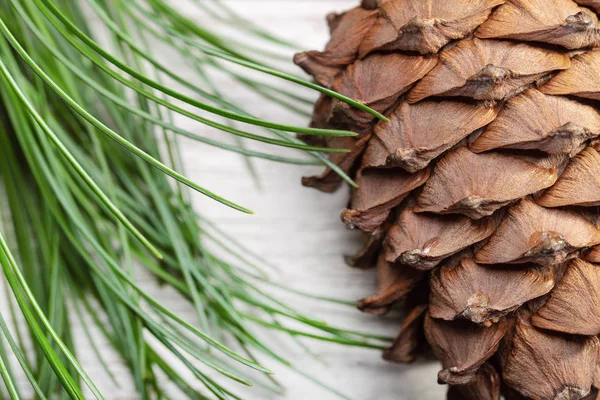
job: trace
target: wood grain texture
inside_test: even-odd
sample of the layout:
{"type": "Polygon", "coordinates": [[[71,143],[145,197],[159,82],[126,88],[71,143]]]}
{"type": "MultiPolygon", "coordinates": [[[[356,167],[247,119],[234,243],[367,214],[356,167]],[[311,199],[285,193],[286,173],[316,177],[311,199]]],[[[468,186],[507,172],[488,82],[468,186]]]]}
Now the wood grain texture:
{"type": "MultiPolygon", "coordinates": [[[[242,158],[238,155],[215,149],[183,139],[182,149],[187,175],[200,184],[255,211],[256,215],[250,216],[233,211],[197,194],[193,196],[195,208],[240,241],[281,268],[274,276],[292,287],[313,293],[354,300],[373,294],[375,287],[375,272],[354,270],[344,264],[343,255],[351,253],[358,247],[358,234],[346,229],[338,219],[348,197],[346,187],[331,196],[302,187],[300,183],[301,176],[317,172],[321,168],[304,168],[260,161],[256,162],[261,185],[259,190],[246,171],[242,158]]],[[[383,361],[378,351],[355,349],[306,341],[319,356],[317,361],[299,348],[281,350],[301,370],[308,372],[357,400],[435,400],[444,398],[445,388],[436,384],[437,362],[421,362],[408,366],[396,365],[383,361]]],[[[280,35],[294,40],[309,49],[322,48],[328,36],[324,15],[330,11],[340,11],[356,6],[358,0],[227,0],[229,4],[240,14],[280,35]]],[[[383,319],[362,314],[351,308],[328,307],[291,297],[290,301],[297,307],[313,314],[317,318],[350,328],[383,332],[394,335],[401,323],[397,317],[383,319]]],[[[81,344],[77,355],[108,400],[138,399],[134,388],[128,380],[128,370],[117,355],[107,350],[107,359],[113,366],[113,372],[121,382],[121,387],[116,387],[102,370],[82,335],[74,335],[81,344]]],[[[337,398],[289,370],[274,363],[268,363],[288,389],[285,396],[273,396],[255,389],[241,389],[247,399],[325,400],[337,398]]],[[[286,113],[265,103],[258,102],[246,91],[235,91],[234,85],[223,83],[239,102],[247,102],[251,110],[261,117],[298,125],[307,125],[307,119],[286,113]]],[[[170,292],[155,286],[152,278],[140,276],[141,283],[171,308],[193,321],[193,313],[170,292]]],[[[156,53],[183,76],[193,78],[193,73],[170,58],[168,49],[157,48],[156,53]]],[[[182,118],[175,122],[208,137],[220,137],[224,135],[182,118]]],[[[105,340],[96,332],[99,348],[110,349],[105,340]]]]}

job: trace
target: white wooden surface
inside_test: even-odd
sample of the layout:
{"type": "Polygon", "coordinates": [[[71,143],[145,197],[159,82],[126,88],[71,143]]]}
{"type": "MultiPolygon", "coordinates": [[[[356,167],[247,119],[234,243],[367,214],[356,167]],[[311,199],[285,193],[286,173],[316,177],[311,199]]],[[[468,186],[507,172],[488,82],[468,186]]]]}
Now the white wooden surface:
{"type": "MultiPolygon", "coordinates": [[[[290,286],[313,293],[354,300],[373,293],[375,283],[374,272],[354,270],[344,265],[343,256],[356,250],[358,238],[356,233],[348,231],[340,222],[338,216],[347,198],[347,189],[328,195],[300,186],[301,176],[317,172],[321,168],[304,168],[260,161],[256,162],[263,186],[259,190],[246,172],[240,156],[211,148],[189,141],[183,141],[183,152],[188,176],[203,186],[217,190],[221,195],[239,202],[255,211],[256,215],[248,216],[223,207],[198,195],[194,197],[195,207],[225,230],[281,268],[279,279],[290,286]]],[[[309,372],[357,400],[431,400],[443,398],[445,389],[436,384],[437,363],[422,362],[407,366],[393,365],[382,360],[378,351],[357,349],[310,342],[312,348],[320,355],[321,363],[299,350],[282,350],[300,369],[309,372]]],[[[324,16],[328,11],[348,9],[356,5],[357,0],[228,0],[229,4],[239,13],[281,35],[303,44],[307,49],[322,48],[328,36],[324,16]]],[[[308,311],[316,317],[350,328],[395,333],[400,321],[363,315],[354,309],[317,308],[311,303],[308,311]]],[[[108,353],[109,360],[114,366],[114,372],[122,382],[121,387],[114,387],[83,343],[78,353],[90,375],[97,380],[106,398],[112,400],[137,398],[134,388],[127,379],[128,370],[115,355],[108,353]]],[[[295,400],[332,399],[336,397],[288,370],[267,364],[276,370],[278,378],[289,388],[283,399],[295,400]]],[[[261,117],[303,126],[308,121],[297,116],[286,114],[275,108],[253,101],[250,108],[261,117]]],[[[169,306],[193,321],[193,313],[170,295],[153,286],[152,280],[142,282],[169,306]]],[[[224,135],[180,119],[179,124],[193,129],[204,135],[219,137],[224,135]]],[[[249,399],[273,399],[278,398],[249,388],[245,394],[249,399]]],[[[245,100],[245,93],[232,92],[240,102],[245,100]]],[[[296,299],[293,305],[305,309],[307,304],[296,299]]],[[[164,61],[172,63],[165,49],[164,61]]],[[[182,76],[190,72],[181,66],[182,76]]]]}

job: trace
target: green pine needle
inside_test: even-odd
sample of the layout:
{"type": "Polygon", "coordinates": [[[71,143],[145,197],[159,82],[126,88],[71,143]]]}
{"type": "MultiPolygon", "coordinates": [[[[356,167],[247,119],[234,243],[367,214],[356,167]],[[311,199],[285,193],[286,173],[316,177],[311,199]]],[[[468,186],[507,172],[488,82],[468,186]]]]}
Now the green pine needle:
{"type": "MultiPolygon", "coordinates": [[[[0,312],[0,398],[83,399],[90,395],[101,400],[103,394],[79,362],[74,343],[76,321],[97,360],[116,386],[120,383],[96,338],[98,333],[125,364],[140,398],[242,399],[251,385],[278,393],[284,390],[267,364],[297,369],[271,342],[265,331],[287,337],[305,349],[305,339],[376,349],[390,345],[392,338],[336,327],[291,307],[276,295],[277,291],[295,294],[306,301],[325,301],[345,308],[349,302],[302,294],[268,279],[269,264],[192,209],[190,196],[197,192],[244,213],[252,211],[185,178],[177,141],[181,136],[243,156],[252,175],[254,158],[300,165],[326,165],[350,184],[356,184],[328,158],[326,153],[349,151],[308,145],[292,135],[355,136],[353,132],[293,126],[256,117],[230,93],[213,84],[215,75],[225,75],[234,83],[271,102],[273,110],[285,110],[307,116],[312,90],[329,95],[380,118],[386,118],[364,105],[274,67],[277,63],[290,67],[288,51],[297,47],[240,17],[217,0],[195,2],[213,23],[229,25],[251,40],[235,40],[192,21],[166,0],[0,0],[0,185],[0,263],[7,288],[7,304],[0,312]],[[139,282],[138,273],[149,274],[195,311],[195,322],[186,321],[151,295],[139,282]],[[153,55],[149,44],[158,41],[167,45],[194,71],[201,86],[181,77],[153,55]],[[219,141],[176,125],[178,115],[220,132],[219,141]],[[109,44],[102,44],[89,28],[91,19],[100,22],[109,44]],[[267,143],[266,151],[247,148],[250,142],[267,143]],[[282,147],[299,152],[298,156],[281,155],[282,147]],[[179,390],[175,396],[167,387],[169,382],[179,390]],[[286,80],[292,89],[283,88],[277,80],[286,80]],[[22,318],[25,328],[12,325],[22,318]]],[[[344,398],[334,387],[298,371],[316,384],[344,398]]]]}

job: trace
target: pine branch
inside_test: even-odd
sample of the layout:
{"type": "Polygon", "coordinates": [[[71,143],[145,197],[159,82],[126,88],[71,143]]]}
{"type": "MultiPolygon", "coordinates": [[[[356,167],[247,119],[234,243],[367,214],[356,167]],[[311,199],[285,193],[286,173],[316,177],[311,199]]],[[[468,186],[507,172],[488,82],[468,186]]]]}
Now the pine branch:
{"type": "Polygon", "coordinates": [[[198,2],[198,6],[219,23],[232,25],[252,38],[252,43],[235,40],[195,23],[165,1],[85,0],[0,0],[0,149],[0,176],[8,208],[0,210],[0,262],[9,291],[7,308],[24,318],[27,329],[11,332],[0,312],[0,372],[8,398],[24,398],[16,379],[23,374],[38,397],[84,399],[88,392],[101,399],[101,392],[78,361],[73,339],[76,321],[102,367],[111,375],[110,367],[90,328],[95,327],[127,366],[141,399],[167,398],[165,385],[171,381],[187,398],[243,399],[240,387],[253,384],[279,393],[283,389],[258,358],[295,368],[265,337],[265,327],[304,346],[302,338],[377,349],[389,344],[390,338],[337,328],[298,311],[271,293],[285,286],[270,281],[264,268],[267,263],[192,210],[189,188],[243,212],[249,210],[187,179],[178,154],[178,138],[182,136],[248,157],[295,164],[334,166],[322,151],[348,151],[308,146],[289,133],[350,137],[353,132],[295,127],[254,117],[228,93],[211,84],[217,73],[271,101],[273,105],[301,113],[309,101],[304,88],[320,91],[381,117],[361,104],[267,65],[279,63],[292,45],[241,18],[218,1],[198,2]],[[163,305],[138,283],[139,273],[149,273],[195,310],[199,326],[183,319],[163,305]],[[201,86],[181,78],[152,54],[150,41],[162,41],[193,67],[201,86]],[[174,124],[178,114],[238,139],[233,144],[195,134],[174,124]],[[89,29],[91,17],[101,22],[111,45],[105,48],[89,29]],[[296,89],[285,89],[256,77],[258,73],[270,79],[284,79],[294,84],[296,89]],[[248,149],[245,141],[256,141],[276,146],[272,152],[248,149]],[[282,156],[276,147],[291,148],[302,153],[298,157],[282,156]],[[194,376],[195,382],[183,377],[182,369],[194,376]],[[90,7],[95,17],[87,16],[83,7],[90,7]]]}

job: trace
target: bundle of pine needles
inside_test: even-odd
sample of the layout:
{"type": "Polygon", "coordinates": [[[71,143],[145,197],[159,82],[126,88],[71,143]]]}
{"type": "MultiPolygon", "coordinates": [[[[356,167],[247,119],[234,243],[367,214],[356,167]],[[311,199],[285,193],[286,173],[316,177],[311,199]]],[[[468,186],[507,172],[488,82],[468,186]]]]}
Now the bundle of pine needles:
{"type": "Polygon", "coordinates": [[[257,360],[258,353],[286,366],[294,366],[261,337],[259,326],[296,338],[303,337],[355,346],[383,348],[387,338],[337,328],[295,310],[272,294],[279,285],[268,282],[262,268],[265,262],[192,210],[190,198],[196,191],[243,212],[251,211],[185,178],[176,140],[182,136],[245,156],[250,167],[252,158],[305,165],[327,165],[352,181],[327,160],[326,152],[347,150],[308,146],[293,134],[348,136],[353,132],[296,127],[256,118],[211,83],[213,74],[225,74],[238,85],[245,87],[276,105],[303,114],[312,102],[276,83],[282,79],[328,94],[373,113],[361,104],[273,68],[283,58],[276,48],[287,49],[292,45],[251,24],[215,0],[194,2],[208,22],[198,25],[167,0],[0,0],[0,193],[0,262],[8,289],[0,311],[0,375],[5,383],[4,394],[13,399],[104,397],[78,361],[71,324],[77,320],[99,362],[111,373],[90,331],[92,325],[103,334],[128,367],[140,398],[238,399],[246,396],[242,385],[258,384],[278,393],[283,388],[257,360]],[[140,287],[137,274],[149,274],[175,290],[195,309],[197,321],[185,321],[140,287]],[[168,46],[190,65],[198,79],[190,81],[181,77],[151,51],[157,42],[168,46]],[[185,117],[233,136],[233,141],[204,137],[176,125],[176,117],[185,117]],[[242,30],[248,41],[230,38],[212,28],[219,25],[242,30]],[[248,140],[273,144],[271,153],[249,149],[248,140]],[[100,22],[102,45],[91,30],[91,21],[100,22]],[[281,155],[280,147],[300,150],[297,158],[281,155]],[[191,372],[197,381],[182,378],[181,367],[191,372]],[[26,325],[8,328],[8,321],[26,320],[26,325]],[[180,393],[171,395],[164,388],[175,385],[180,393]],[[271,77],[272,82],[257,78],[256,72],[271,77]],[[16,384],[24,376],[31,387],[16,384]]]}

